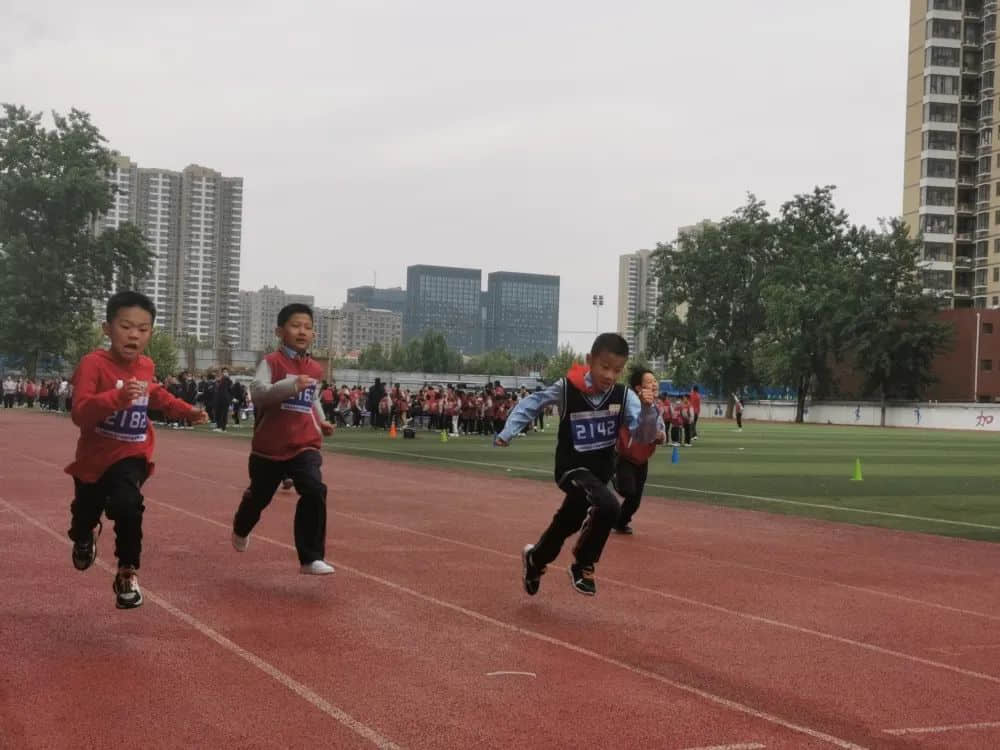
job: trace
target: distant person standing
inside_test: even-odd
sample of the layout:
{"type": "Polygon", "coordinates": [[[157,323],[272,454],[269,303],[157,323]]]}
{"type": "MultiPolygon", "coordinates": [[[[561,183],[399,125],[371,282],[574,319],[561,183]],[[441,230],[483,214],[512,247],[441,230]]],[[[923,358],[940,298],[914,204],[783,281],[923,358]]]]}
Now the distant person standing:
{"type": "Polygon", "coordinates": [[[735,393],[733,394],[734,402],[734,412],[737,425],[737,431],[742,433],[742,417],[744,409],[744,405],[740,397],[735,393]]]}
{"type": "Polygon", "coordinates": [[[9,409],[14,407],[15,399],[17,395],[17,383],[9,376],[4,379],[2,384],[4,409],[9,409]]]}
{"type": "Polygon", "coordinates": [[[227,369],[223,368],[215,386],[215,411],[216,431],[226,431],[231,404],[233,397],[232,390],[233,384],[227,369]]]}
{"type": "Polygon", "coordinates": [[[699,420],[701,408],[701,396],[699,386],[694,385],[690,391],[689,398],[692,414],[692,418],[690,430],[692,440],[698,440],[697,425],[699,420]]]}
{"type": "Polygon", "coordinates": [[[380,426],[379,410],[379,406],[386,394],[385,388],[379,377],[376,377],[373,384],[368,391],[366,406],[370,416],[371,426],[373,429],[380,426]]]}

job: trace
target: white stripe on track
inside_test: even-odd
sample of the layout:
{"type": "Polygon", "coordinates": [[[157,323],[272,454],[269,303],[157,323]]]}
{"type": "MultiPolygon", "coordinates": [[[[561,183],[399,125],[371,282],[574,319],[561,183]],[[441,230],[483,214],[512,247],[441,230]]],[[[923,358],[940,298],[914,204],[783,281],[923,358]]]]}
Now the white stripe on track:
{"type": "Polygon", "coordinates": [[[684,750],[763,750],[766,746],[762,744],[753,742],[747,742],[741,743],[719,745],[693,748],[687,748],[684,750]]]}
{"type": "MultiPolygon", "coordinates": [[[[675,681],[657,673],[638,667],[566,641],[506,622],[450,602],[428,595],[391,581],[346,565],[340,561],[332,560],[338,568],[439,607],[447,609],[483,623],[577,653],[648,679],[661,683],[737,712],[756,718],[846,750],[868,750],[863,746],[790,721],[783,718],[687,684],[675,681]]],[[[152,503],[230,531],[229,525],[160,500],[150,499],[152,503]]],[[[295,546],[254,533],[254,538],[293,552],[295,546]]]]}
{"type": "MultiPolygon", "coordinates": [[[[167,600],[143,587],[143,597],[152,602],[228,651],[260,670],[319,710],[370,742],[381,750],[401,750],[400,746],[379,734],[376,730],[355,719],[343,710],[327,701],[314,691],[277,668],[219,633],[207,625],[173,605],[167,600]]],[[[69,540],[43,523],[7,501],[0,497],[0,504],[34,526],[63,543],[72,544],[69,540]]],[[[113,575],[116,569],[99,559],[96,564],[113,575]]]]}
{"type": "Polygon", "coordinates": [[[937,726],[933,727],[908,728],[884,730],[886,733],[898,736],[913,734],[924,734],[943,733],[953,731],[988,729],[1000,728],[1000,722],[982,722],[966,724],[937,726]]]}

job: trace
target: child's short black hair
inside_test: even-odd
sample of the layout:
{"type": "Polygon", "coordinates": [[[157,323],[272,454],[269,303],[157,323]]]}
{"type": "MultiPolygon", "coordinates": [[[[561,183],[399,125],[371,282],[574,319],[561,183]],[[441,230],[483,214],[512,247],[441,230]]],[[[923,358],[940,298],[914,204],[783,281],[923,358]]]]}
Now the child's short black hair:
{"type": "Polygon", "coordinates": [[[622,357],[627,359],[629,355],[629,347],[627,342],[623,337],[616,333],[603,333],[596,338],[592,346],[591,355],[596,356],[603,353],[607,353],[622,357]]]}
{"type": "Polygon", "coordinates": [[[293,315],[298,314],[305,314],[309,316],[312,321],[314,318],[312,308],[308,305],[301,303],[292,303],[283,307],[279,312],[277,320],[278,327],[284,326],[293,315]]]}
{"type": "Polygon", "coordinates": [[[154,304],[150,298],[143,294],[138,292],[126,290],[116,293],[108,300],[106,308],[106,321],[110,323],[121,309],[131,307],[138,307],[150,313],[152,321],[155,321],[156,313],[156,309],[154,304]]]}
{"type": "Polygon", "coordinates": [[[632,370],[629,379],[629,386],[634,389],[635,388],[641,386],[643,378],[647,374],[655,375],[651,370],[645,367],[637,367],[632,370]]]}

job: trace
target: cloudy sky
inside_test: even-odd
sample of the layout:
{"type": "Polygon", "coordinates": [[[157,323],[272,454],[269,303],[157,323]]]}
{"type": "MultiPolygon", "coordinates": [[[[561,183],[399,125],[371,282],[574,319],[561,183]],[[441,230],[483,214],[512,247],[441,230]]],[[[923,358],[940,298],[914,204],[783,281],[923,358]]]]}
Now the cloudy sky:
{"type": "Polygon", "coordinates": [[[276,284],[289,292],[314,294],[318,304],[338,305],[355,284],[404,285],[406,264],[423,263],[482,268],[525,271],[562,276],[560,341],[586,347],[596,323],[591,295],[604,293],[601,329],[615,327],[618,255],[673,239],[679,226],[727,214],[752,190],[773,207],[817,184],[836,184],[840,203],[858,223],[900,212],[909,3],[898,0],[725,0],[573,1],[379,0],[178,0],[157,4],[118,0],[0,0],[0,99],[40,110],[79,108],[90,112],[112,146],[144,166],[178,169],[196,162],[245,179],[242,288],[276,284]]]}

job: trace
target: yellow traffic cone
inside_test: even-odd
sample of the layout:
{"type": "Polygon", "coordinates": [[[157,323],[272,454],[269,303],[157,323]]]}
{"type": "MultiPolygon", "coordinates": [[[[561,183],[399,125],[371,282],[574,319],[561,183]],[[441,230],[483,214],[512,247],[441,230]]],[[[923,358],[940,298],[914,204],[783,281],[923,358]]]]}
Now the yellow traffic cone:
{"type": "Polygon", "coordinates": [[[854,470],[854,474],[851,481],[855,481],[859,482],[863,481],[862,472],[862,467],[860,458],[856,458],[855,466],[854,470]]]}
{"type": "Polygon", "coordinates": [[[440,440],[443,444],[448,442],[448,437],[447,432],[446,430],[442,430],[440,434],[440,440]]]}

